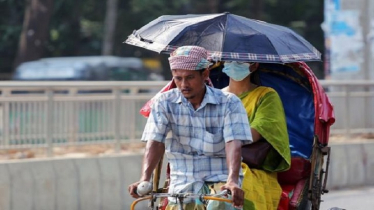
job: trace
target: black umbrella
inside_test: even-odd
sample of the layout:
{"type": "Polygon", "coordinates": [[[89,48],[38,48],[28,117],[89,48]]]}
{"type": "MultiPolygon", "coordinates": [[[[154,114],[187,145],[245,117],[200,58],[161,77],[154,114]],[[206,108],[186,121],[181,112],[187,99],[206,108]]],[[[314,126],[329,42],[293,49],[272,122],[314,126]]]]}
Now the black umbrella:
{"type": "Polygon", "coordinates": [[[195,45],[203,47],[209,51],[210,59],[223,61],[227,60],[248,61],[270,63],[287,63],[301,61],[321,61],[321,54],[309,42],[289,28],[228,13],[222,13],[220,14],[194,15],[168,15],[162,16],[152,21],[138,30],[135,30],[128,38],[125,43],[137,46],[161,53],[169,53],[180,46],[189,45],[195,45]]]}

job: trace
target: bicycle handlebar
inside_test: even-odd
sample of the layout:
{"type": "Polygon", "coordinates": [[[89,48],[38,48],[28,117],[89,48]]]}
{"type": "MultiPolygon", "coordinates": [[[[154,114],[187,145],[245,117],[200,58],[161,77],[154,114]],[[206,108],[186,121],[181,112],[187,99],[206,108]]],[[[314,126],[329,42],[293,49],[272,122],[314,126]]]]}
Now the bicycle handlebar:
{"type": "Polygon", "coordinates": [[[131,210],[135,210],[135,208],[136,204],[140,202],[141,201],[151,199],[154,197],[152,195],[148,195],[150,196],[147,196],[139,198],[132,202],[131,206],[131,210]]]}
{"type": "Polygon", "coordinates": [[[213,200],[225,202],[232,203],[232,200],[227,198],[220,197],[228,194],[226,190],[225,190],[220,193],[216,194],[204,194],[184,193],[151,193],[151,194],[144,197],[139,198],[132,202],[131,206],[131,210],[135,210],[135,207],[138,202],[145,200],[149,200],[157,198],[173,197],[176,198],[198,198],[202,201],[209,200],[213,200]]]}

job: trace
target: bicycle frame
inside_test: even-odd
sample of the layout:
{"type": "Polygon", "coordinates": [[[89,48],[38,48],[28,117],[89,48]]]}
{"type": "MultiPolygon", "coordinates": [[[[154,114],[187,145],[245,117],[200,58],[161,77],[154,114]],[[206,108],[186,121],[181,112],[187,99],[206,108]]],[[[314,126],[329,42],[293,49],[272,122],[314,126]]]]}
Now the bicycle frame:
{"type": "Polygon", "coordinates": [[[162,198],[173,197],[177,199],[180,206],[180,210],[183,210],[183,200],[186,198],[196,198],[200,199],[203,203],[207,201],[208,200],[214,200],[224,202],[232,203],[232,200],[231,200],[227,198],[223,198],[220,196],[224,196],[228,193],[225,191],[220,192],[222,193],[216,194],[203,194],[183,193],[152,193],[149,195],[139,198],[132,202],[130,210],[135,210],[135,206],[140,202],[146,200],[151,200],[152,205],[149,207],[154,210],[153,202],[158,198],[162,198]]]}

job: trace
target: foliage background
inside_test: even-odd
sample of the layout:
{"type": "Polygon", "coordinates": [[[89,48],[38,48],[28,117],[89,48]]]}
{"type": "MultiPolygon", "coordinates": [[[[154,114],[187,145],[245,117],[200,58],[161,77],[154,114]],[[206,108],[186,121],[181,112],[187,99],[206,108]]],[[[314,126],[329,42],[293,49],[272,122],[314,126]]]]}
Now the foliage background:
{"type": "MultiPolygon", "coordinates": [[[[160,0],[117,0],[117,19],[112,46],[113,46],[112,54],[119,56],[134,56],[144,58],[152,58],[159,59],[163,65],[166,78],[169,76],[166,56],[122,43],[132,31],[139,28],[154,19],[162,15],[185,14],[202,14],[228,12],[250,18],[258,19],[292,28],[317,48],[320,52],[324,53],[324,39],[321,24],[323,20],[323,0],[305,0],[301,1],[289,0],[208,0],[204,1],[196,0],[180,0],[176,1],[160,0]]],[[[86,0],[0,0],[0,46],[0,74],[10,74],[14,69],[26,10],[30,3],[42,4],[46,1],[52,1],[52,13],[48,25],[49,29],[48,38],[42,42],[43,57],[91,55],[100,55],[102,51],[103,38],[105,33],[104,24],[106,9],[106,1],[86,0]]],[[[323,78],[323,62],[313,62],[309,64],[319,78],[323,78]]],[[[41,25],[46,20],[39,20],[41,25]]]]}

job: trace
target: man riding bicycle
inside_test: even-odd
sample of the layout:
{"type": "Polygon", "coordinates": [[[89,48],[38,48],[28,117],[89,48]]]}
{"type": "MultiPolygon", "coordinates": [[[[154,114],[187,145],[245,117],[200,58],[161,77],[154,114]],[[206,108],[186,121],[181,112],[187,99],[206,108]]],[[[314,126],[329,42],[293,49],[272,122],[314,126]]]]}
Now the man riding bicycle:
{"type": "MultiPolygon", "coordinates": [[[[185,210],[242,208],[244,201],[244,193],[241,187],[242,174],[241,169],[241,145],[252,143],[252,138],[246,112],[239,98],[233,94],[216,89],[206,85],[205,81],[209,78],[209,67],[211,63],[207,60],[207,52],[204,48],[196,46],[184,46],[178,48],[171,54],[169,61],[174,81],[177,87],[161,94],[153,101],[152,109],[142,136],[142,141],[147,141],[143,162],[141,178],[138,182],[131,184],[128,189],[132,197],[137,198],[136,189],[141,181],[150,181],[153,172],[165,151],[170,165],[170,176],[169,193],[199,193],[203,194],[218,193],[222,190],[227,190],[231,193],[233,204],[215,201],[209,201],[208,208],[198,200],[184,200],[184,206],[185,210]]],[[[169,197],[168,210],[178,209],[177,200],[169,197]]]]}

